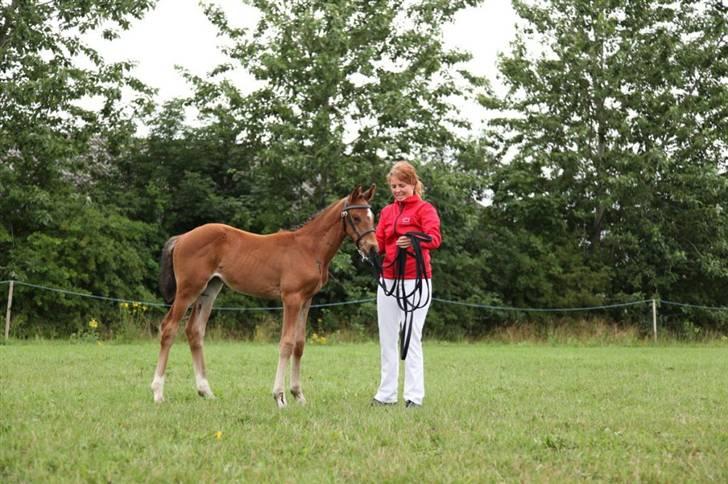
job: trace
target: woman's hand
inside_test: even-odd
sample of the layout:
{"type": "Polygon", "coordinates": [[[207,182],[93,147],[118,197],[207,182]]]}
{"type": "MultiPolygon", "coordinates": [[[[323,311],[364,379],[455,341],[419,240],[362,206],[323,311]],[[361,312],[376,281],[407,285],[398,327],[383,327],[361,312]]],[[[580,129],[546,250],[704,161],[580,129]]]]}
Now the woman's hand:
{"type": "Polygon", "coordinates": [[[397,247],[402,248],[408,248],[411,246],[411,242],[408,236],[401,236],[397,239],[396,243],[397,247]]]}

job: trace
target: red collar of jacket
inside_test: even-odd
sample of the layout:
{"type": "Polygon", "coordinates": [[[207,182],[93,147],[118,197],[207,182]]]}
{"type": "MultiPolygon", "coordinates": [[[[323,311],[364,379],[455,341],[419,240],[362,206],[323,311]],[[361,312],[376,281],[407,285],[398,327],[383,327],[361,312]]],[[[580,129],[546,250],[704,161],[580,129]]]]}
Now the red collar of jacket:
{"type": "Polygon", "coordinates": [[[417,194],[414,194],[401,201],[396,201],[395,199],[394,203],[399,206],[404,205],[408,205],[416,203],[422,201],[421,197],[417,194]]]}

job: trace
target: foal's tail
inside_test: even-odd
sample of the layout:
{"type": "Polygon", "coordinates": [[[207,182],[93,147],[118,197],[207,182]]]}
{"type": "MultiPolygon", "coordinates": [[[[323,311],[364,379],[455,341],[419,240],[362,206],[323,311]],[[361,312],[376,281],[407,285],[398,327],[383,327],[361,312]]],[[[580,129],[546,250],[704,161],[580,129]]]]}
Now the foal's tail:
{"type": "Polygon", "coordinates": [[[175,244],[178,237],[174,235],[165,242],[160,259],[160,274],[159,281],[160,291],[166,304],[172,304],[175,298],[176,288],[176,280],[174,272],[173,261],[172,257],[175,244]]]}

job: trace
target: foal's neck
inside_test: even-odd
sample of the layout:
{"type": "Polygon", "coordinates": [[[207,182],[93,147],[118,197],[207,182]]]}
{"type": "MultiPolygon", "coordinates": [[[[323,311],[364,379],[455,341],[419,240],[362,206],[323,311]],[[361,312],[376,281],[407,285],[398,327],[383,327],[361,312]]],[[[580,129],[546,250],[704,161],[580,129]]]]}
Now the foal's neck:
{"type": "Polygon", "coordinates": [[[311,244],[319,260],[323,262],[328,263],[334,256],[339,249],[346,235],[341,216],[341,212],[343,208],[345,199],[342,199],[328,206],[320,215],[310,222],[299,229],[300,235],[310,239],[311,244]]]}

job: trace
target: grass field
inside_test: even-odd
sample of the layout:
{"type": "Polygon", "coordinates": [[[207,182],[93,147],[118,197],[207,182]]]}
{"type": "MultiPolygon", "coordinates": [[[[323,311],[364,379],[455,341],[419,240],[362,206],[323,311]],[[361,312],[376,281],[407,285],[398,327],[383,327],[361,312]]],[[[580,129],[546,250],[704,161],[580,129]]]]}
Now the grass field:
{"type": "Polygon", "coordinates": [[[119,344],[107,343],[15,342],[0,347],[0,480],[4,482],[340,482],[488,482],[499,481],[562,482],[567,481],[728,482],[728,348],[724,346],[573,346],[425,343],[427,396],[423,409],[368,407],[378,381],[378,348],[374,343],[307,346],[303,369],[307,405],[277,410],[270,394],[277,358],[276,345],[216,341],[206,346],[210,382],[218,398],[207,402],[196,395],[188,347],[179,343],[173,348],[167,375],[166,402],[156,406],[148,389],[157,355],[157,343],[119,344]]]}

